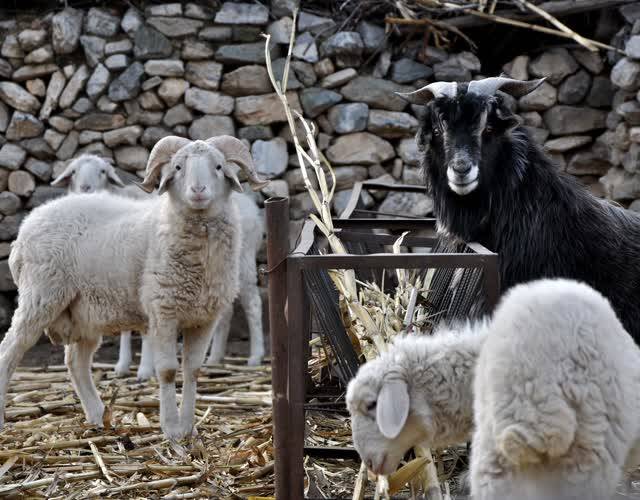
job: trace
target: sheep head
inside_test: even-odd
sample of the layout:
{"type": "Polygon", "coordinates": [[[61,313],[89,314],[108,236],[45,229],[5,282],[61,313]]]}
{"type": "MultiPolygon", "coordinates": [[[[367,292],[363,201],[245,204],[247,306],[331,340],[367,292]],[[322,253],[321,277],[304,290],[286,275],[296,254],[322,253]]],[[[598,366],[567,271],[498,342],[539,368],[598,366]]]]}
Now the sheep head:
{"type": "Polygon", "coordinates": [[[419,149],[425,156],[425,168],[430,184],[446,185],[455,196],[466,196],[476,191],[483,182],[488,185],[495,180],[499,181],[499,172],[493,172],[486,165],[494,164],[504,137],[520,124],[519,119],[509,110],[498,91],[519,98],[533,91],[543,83],[545,79],[522,81],[500,76],[465,83],[447,82],[435,82],[413,92],[400,95],[412,103],[426,106],[420,129],[416,137],[419,149]]]}
{"type": "Polygon", "coordinates": [[[117,174],[112,164],[104,158],[94,155],[86,154],[80,156],[69,163],[65,170],[51,182],[52,186],[68,185],[70,192],[81,193],[90,193],[109,189],[109,183],[120,187],[124,187],[124,183],[117,174]]]}
{"type": "Polygon", "coordinates": [[[218,136],[205,141],[199,140],[194,141],[176,136],[170,136],[162,139],[155,145],[149,156],[144,180],[139,185],[144,191],[151,192],[159,181],[158,193],[162,194],[166,191],[179,198],[193,209],[207,209],[215,198],[226,195],[231,190],[242,192],[242,187],[236,174],[238,168],[244,171],[252,188],[258,190],[264,187],[268,182],[261,179],[257,174],[248,148],[239,140],[230,136],[218,136]]]}

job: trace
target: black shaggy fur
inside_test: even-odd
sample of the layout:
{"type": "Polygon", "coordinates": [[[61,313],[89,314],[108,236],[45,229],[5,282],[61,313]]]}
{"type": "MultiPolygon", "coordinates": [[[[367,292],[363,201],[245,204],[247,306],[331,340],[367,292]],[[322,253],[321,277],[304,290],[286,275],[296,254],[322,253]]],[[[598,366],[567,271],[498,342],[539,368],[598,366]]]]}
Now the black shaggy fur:
{"type": "Polygon", "coordinates": [[[499,254],[502,291],[518,283],[544,277],[566,277],[586,282],[601,292],[609,299],[625,327],[639,344],[640,336],[640,217],[593,196],[573,178],[558,169],[518,124],[498,96],[490,98],[469,94],[462,88],[455,99],[441,97],[428,105],[417,139],[422,158],[427,185],[434,202],[434,210],[441,229],[465,241],[476,241],[499,254]],[[474,152],[479,168],[479,185],[473,192],[461,197],[447,185],[447,165],[453,149],[474,140],[477,144],[474,152]],[[484,109],[488,109],[487,129],[473,137],[473,130],[484,109]]]}

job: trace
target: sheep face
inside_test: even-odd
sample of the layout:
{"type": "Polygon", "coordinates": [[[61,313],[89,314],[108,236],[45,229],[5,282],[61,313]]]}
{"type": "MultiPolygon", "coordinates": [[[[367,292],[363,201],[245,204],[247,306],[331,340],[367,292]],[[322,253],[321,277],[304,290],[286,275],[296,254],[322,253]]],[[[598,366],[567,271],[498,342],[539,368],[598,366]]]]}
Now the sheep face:
{"type": "Polygon", "coordinates": [[[408,385],[398,373],[385,369],[386,358],[378,358],[362,366],[357,376],[350,382],[347,392],[347,407],[351,416],[352,434],[355,448],[369,469],[374,473],[387,475],[396,470],[401,460],[408,450],[417,443],[427,439],[430,432],[426,429],[424,411],[419,417],[411,413],[408,385]]]}
{"type": "Polygon", "coordinates": [[[110,163],[104,159],[95,155],[82,155],[71,162],[62,173],[51,182],[51,186],[68,185],[69,191],[76,193],[91,193],[109,189],[110,184],[124,188],[124,184],[115,171],[114,167],[110,163]]]}

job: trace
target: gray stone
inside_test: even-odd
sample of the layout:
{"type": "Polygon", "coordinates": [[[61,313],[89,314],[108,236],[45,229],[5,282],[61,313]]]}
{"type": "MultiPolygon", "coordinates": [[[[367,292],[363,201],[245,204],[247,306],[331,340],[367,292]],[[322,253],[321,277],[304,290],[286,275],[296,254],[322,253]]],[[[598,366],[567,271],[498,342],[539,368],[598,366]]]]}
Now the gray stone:
{"type": "Polygon", "coordinates": [[[143,65],[139,62],[135,62],[130,66],[116,79],[109,85],[108,95],[111,100],[115,102],[125,101],[133,98],[137,96],[140,90],[140,80],[144,73],[143,65]]]}
{"type": "Polygon", "coordinates": [[[155,112],[151,111],[145,111],[139,113],[137,121],[129,121],[128,124],[137,123],[144,126],[150,126],[159,125],[163,120],[164,116],[163,112],[159,111],[155,112]]]}
{"type": "Polygon", "coordinates": [[[383,139],[367,132],[359,132],[339,137],[327,150],[326,155],[330,162],[336,165],[351,165],[355,164],[366,165],[378,164],[393,158],[395,154],[394,150],[390,143],[383,139]]]}
{"type": "Polygon", "coordinates": [[[181,60],[172,59],[168,60],[151,60],[146,62],[144,66],[145,72],[149,75],[155,75],[169,77],[178,77],[184,75],[184,64],[181,60]]]}
{"type": "Polygon", "coordinates": [[[252,126],[243,127],[238,130],[238,138],[247,140],[251,142],[258,140],[265,140],[272,139],[274,136],[272,128],[269,126],[256,125],[252,126]]]}
{"type": "Polygon", "coordinates": [[[393,111],[401,111],[406,107],[407,103],[404,99],[396,95],[395,92],[410,92],[415,90],[411,87],[400,85],[386,80],[365,76],[358,76],[341,89],[342,95],[348,100],[358,102],[366,102],[370,107],[385,109],[393,111]]]}
{"type": "Polygon", "coordinates": [[[269,13],[268,8],[260,4],[228,2],[224,2],[221,9],[217,13],[215,17],[215,23],[222,24],[233,24],[266,25],[268,21],[268,17],[269,13]]]}
{"type": "Polygon", "coordinates": [[[40,135],[44,132],[44,124],[33,115],[19,111],[15,111],[13,114],[6,132],[6,138],[10,140],[20,140],[22,139],[36,137],[40,135]]]}
{"type": "Polygon", "coordinates": [[[185,79],[192,84],[201,88],[208,90],[217,90],[219,87],[220,80],[222,73],[222,65],[215,62],[210,62],[189,62],[186,64],[185,79]]]}
{"type": "Polygon", "coordinates": [[[232,40],[232,28],[229,26],[209,26],[201,30],[198,36],[202,39],[215,42],[224,42],[232,40]]]}
{"type": "Polygon", "coordinates": [[[74,126],[76,130],[90,130],[103,131],[115,129],[123,127],[126,121],[124,116],[120,114],[97,113],[97,112],[86,115],[75,121],[74,126]]]}
{"type": "Polygon", "coordinates": [[[398,83],[408,83],[413,82],[419,79],[430,79],[433,75],[433,70],[429,67],[408,58],[403,58],[393,63],[391,70],[391,79],[398,83]]]}
{"type": "Polygon", "coordinates": [[[130,7],[126,12],[122,19],[120,25],[124,32],[131,37],[135,36],[137,31],[144,23],[144,19],[141,13],[135,7],[130,7]]]}
{"type": "Polygon", "coordinates": [[[609,162],[595,155],[590,151],[582,151],[574,154],[568,162],[566,171],[570,174],[575,175],[605,175],[611,166],[609,162]]]}
{"type": "Polygon", "coordinates": [[[105,46],[106,43],[104,39],[96,36],[85,36],[80,36],[80,42],[84,50],[86,60],[90,67],[94,67],[101,61],[104,56],[105,46]]]}
{"type": "Polygon", "coordinates": [[[78,141],[79,145],[83,146],[97,141],[101,141],[103,138],[103,134],[104,133],[90,130],[83,130],[79,135],[78,141]]]}
{"type": "MultiPolygon", "coordinates": [[[[21,212],[14,215],[4,217],[0,223],[0,241],[11,241],[16,238],[21,224],[26,214],[25,212],[21,212]]],[[[11,285],[6,274],[7,278],[2,286],[7,291],[14,290],[16,289],[15,285],[11,286],[11,285]]]]}
{"type": "Polygon", "coordinates": [[[366,129],[369,116],[369,108],[367,104],[363,103],[351,103],[347,104],[342,104],[332,107],[328,113],[328,119],[332,127],[336,133],[343,134],[363,131],[366,129]]]}
{"type": "Polygon", "coordinates": [[[59,99],[59,106],[62,108],[66,108],[72,105],[80,93],[89,77],[89,68],[85,65],[81,65],[73,75],[67,84],[59,99]]]}
{"type": "Polygon", "coordinates": [[[29,80],[26,82],[27,90],[33,95],[39,97],[44,97],[46,93],[46,87],[44,83],[41,79],[35,79],[33,80],[29,80]]]}
{"type": "Polygon", "coordinates": [[[195,87],[189,87],[185,93],[185,104],[191,108],[205,114],[228,115],[233,112],[234,104],[234,98],[221,93],[205,90],[195,87]]]}
{"type": "Polygon", "coordinates": [[[105,144],[111,148],[121,145],[135,145],[138,139],[142,134],[143,130],[141,126],[133,125],[135,126],[130,126],[105,132],[102,137],[105,144]]]}
{"type": "Polygon", "coordinates": [[[301,32],[309,31],[315,34],[322,32],[327,33],[337,24],[331,18],[319,16],[303,11],[301,11],[298,17],[298,31],[301,32]]]}
{"type": "Polygon", "coordinates": [[[158,94],[167,106],[173,106],[179,102],[189,85],[185,80],[169,78],[164,80],[158,89],[158,94]]]}
{"type": "Polygon", "coordinates": [[[8,126],[10,118],[10,114],[9,109],[1,100],[0,102],[0,132],[5,132],[8,126]]]}
{"type": "Polygon", "coordinates": [[[22,204],[20,198],[15,194],[11,192],[7,191],[0,192],[0,213],[3,215],[12,215],[16,214],[21,207],[22,204]]]}
{"type": "Polygon", "coordinates": [[[232,117],[226,116],[206,115],[193,121],[188,130],[189,137],[194,140],[205,140],[212,137],[220,135],[228,135],[235,136],[235,127],[232,117]]]}
{"type": "Polygon", "coordinates": [[[625,48],[625,52],[628,57],[636,60],[640,59],[640,35],[636,35],[629,38],[626,44],[625,48]]]}
{"type": "Polygon", "coordinates": [[[83,11],[68,7],[62,11],[54,15],[51,22],[52,36],[52,43],[54,51],[58,54],[71,54],[78,46],[82,28],[83,11]]]}
{"type": "Polygon", "coordinates": [[[552,108],[544,113],[544,121],[547,127],[553,135],[579,134],[587,131],[600,129],[606,127],[606,112],[590,108],[559,105],[552,108]]]}
{"type": "Polygon", "coordinates": [[[257,172],[266,178],[271,179],[279,177],[284,173],[287,168],[288,163],[287,142],[283,139],[278,137],[268,141],[258,140],[253,143],[251,150],[257,172]]]}
{"type": "Polygon", "coordinates": [[[142,134],[140,141],[143,146],[147,148],[152,148],[160,139],[169,136],[174,134],[169,129],[162,127],[152,126],[146,128],[142,134]]]}
{"type": "Polygon", "coordinates": [[[623,58],[615,64],[611,71],[610,77],[613,84],[624,90],[634,91],[640,87],[640,62],[633,61],[627,58],[623,58]]]}
{"type": "Polygon", "coordinates": [[[146,148],[139,146],[125,146],[117,149],[114,152],[116,163],[122,169],[133,172],[140,170],[145,169],[148,160],[149,152],[146,148]]]}
{"type": "Polygon", "coordinates": [[[117,71],[122,70],[128,67],[131,63],[130,57],[125,54],[115,54],[106,58],[104,63],[107,68],[112,71],[117,71]]]}
{"type": "Polygon", "coordinates": [[[181,54],[182,59],[187,60],[197,60],[210,59],[215,55],[215,51],[211,44],[205,41],[190,39],[184,41],[181,54]]]}
{"type": "Polygon", "coordinates": [[[518,56],[508,63],[503,66],[503,71],[510,77],[514,79],[523,80],[529,80],[528,65],[530,60],[529,56],[522,55],[518,56]]]}
{"type": "Polygon", "coordinates": [[[361,21],[358,26],[357,30],[360,35],[366,52],[372,52],[384,49],[386,45],[385,32],[384,27],[365,21],[361,21]]]}
{"type": "Polygon", "coordinates": [[[193,120],[193,116],[190,110],[183,104],[179,104],[167,110],[164,116],[163,121],[164,124],[169,127],[173,127],[177,125],[189,123],[193,120]]]}
{"type": "Polygon", "coordinates": [[[15,59],[20,59],[24,57],[24,52],[20,46],[17,37],[13,34],[9,34],[4,39],[0,53],[5,57],[15,59]]]}
{"type": "MultiPolygon", "coordinates": [[[[246,43],[220,46],[216,52],[215,57],[216,61],[223,63],[234,64],[265,64],[265,51],[264,42],[258,42],[256,43],[246,43]]],[[[272,60],[279,58],[279,46],[274,43],[270,51],[272,60]]]]}
{"type": "Polygon", "coordinates": [[[640,102],[636,101],[628,101],[618,106],[615,111],[621,116],[622,116],[626,123],[632,126],[640,125],[640,102]]]}
{"type": "Polygon", "coordinates": [[[527,131],[533,142],[537,144],[541,144],[545,142],[548,138],[550,134],[549,130],[545,128],[533,127],[524,127],[527,131]]]}
{"type": "Polygon", "coordinates": [[[113,153],[101,142],[96,142],[87,145],[77,151],[77,155],[87,154],[91,154],[105,158],[113,158],[113,153]]]}
{"type": "Polygon", "coordinates": [[[526,111],[544,111],[556,104],[557,96],[556,88],[545,82],[542,85],[532,92],[519,99],[518,103],[519,109],[526,111]]]}
{"type": "Polygon", "coordinates": [[[48,144],[41,135],[40,137],[31,138],[25,139],[20,141],[20,146],[26,150],[30,155],[38,159],[43,160],[50,160],[54,158],[55,154],[48,144]]]}
{"type": "Polygon", "coordinates": [[[45,101],[40,111],[39,119],[47,119],[53,110],[57,107],[59,98],[66,84],[66,79],[62,72],[58,71],[52,75],[46,93],[45,101]]]}
{"type": "Polygon", "coordinates": [[[325,58],[314,64],[314,70],[318,78],[325,78],[335,72],[335,67],[333,63],[330,58],[325,58]]]}
{"type": "Polygon", "coordinates": [[[432,213],[433,209],[433,201],[428,195],[420,193],[412,193],[390,192],[380,206],[379,211],[383,212],[416,217],[423,217],[432,213]]]}
{"type": "Polygon", "coordinates": [[[260,191],[268,198],[275,197],[289,197],[289,186],[285,180],[271,180],[269,184],[260,191]]]}
{"type": "Polygon", "coordinates": [[[291,33],[293,26],[293,20],[289,17],[284,17],[270,24],[267,29],[267,33],[270,35],[273,42],[288,45],[290,41],[291,33]]]}
{"type": "Polygon", "coordinates": [[[143,91],[147,91],[155,88],[160,86],[163,82],[164,81],[161,77],[157,76],[153,76],[144,81],[141,85],[141,90],[143,91]]]}
{"type": "MultiPolygon", "coordinates": [[[[282,82],[284,74],[284,70],[286,61],[285,58],[280,58],[272,61],[272,68],[275,79],[278,82],[282,82]]],[[[297,78],[294,71],[290,70],[288,75],[287,88],[289,90],[295,90],[303,88],[302,84],[297,78]]]]}
{"type": "Polygon", "coordinates": [[[623,167],[628,171],[632,173],[637,173],[640,169],[640,144],[636,143],[633,143],[623,157],[622,162],[623,167]]]}
{"type": "Polygon", "coordinates": [[[403,162],[409,165],[414,166],[418,166],[420,156],[415,139],[411,138],[401,140],[398,146],[398,155],[402,158],[403,162]]]}
{"type": "Polygon", "coordinates": [[[25,165],[25,169],[31,173],[40,180],[44,182],[48,182],[51,178],[52,172],[52,167],[49,162],[43,161],[33,158],[29,158],[25,165]]]}
{"type": "Polygon", "coordinates": [[[271,11],[273,15],[277,17],[288,16],[292,16],[294,12],[299,6],[299,0],[271,0],[271,11]]]}
{"type": "Polygon", "coordinates": [[[60,132],[65,134],[72,130],[73,126],[73,122],[65,117],[59,116],[54,116],[49,119],[49,124],[56,130],[60,132]]]}
{"type": "Polygon", "coordinates": [[[145,16],[149,17],[154,16],[165,16],[169,17],[174,16],[182,16],[183,12],[182,9],[182,5],[179,3],[169,3],[167,4],[155,5],[145,8],[145,16]]]}
{"type": "Polygon", "coordinates": [[[84,114],[94,109],[93,103],[89,99],[82,97],[76,101],[72,107],[72,110],[80,115],[84,114]]]}
{"type": "Polygon", "coordinates": [[[418,128],[418,122],[414,117],[407,113],[373,109],[369,113],[367,130],[378,136],[391,139],[415,135],[418,128]]]}
{"type": "Polygon", "coordinates": [[[129,53],[133,50],[133,46],[132,42],[128,39],[123,39],[117,41],[106,43],[104,47],[104,53],[106,56],[123,53],[125,54],[129,53]]]}
{"type": "Polygon", "coordinates": [[[110,37],[114,35],[118,32],[120,21],[119,17],[113,15],[102,9],[96,8],[91,8],[88,12],[85,18],[84,29],[86,33],[106,37],[110,37]]]}
{"type": "MultiPolygon", "coordinates": [[[[242,125],[267,125],[276,122],[282,122],[286,121],[286,116],[281,102],[276,93],[263,95],[238,97],[236,100],[234,116],[242,125]]],[[[298,97],[295,92],[287,92],[287,97],[289,104],[292,109],[302,112],[298,97]]]]}
{"type": "Polygon", "coordinates": [[[472,76],[470,70],[462,66],[458,60],[454,58],[451,58],[441,63],[437,63],[433,65],[434,74],[437,81],[447,81],[462,82],[471,80],[472,76]]]}
{"type": "Polygon", "coordinates": [[[564,153],[586,145],[592,142],[592,138],[590,136],[580,135],[574,136],[567,136],[547,141],[544,145],[545,150],[551,153],[564,153]]]}
{"type": "Polygon", "coordinates": [[[207,6],[194,3],[186,3],[184,10],[184,15],[187,17],[208,21],[214,18],[215,12],[213,9],[207,6]]]}
{"type": "Polygon", "coordinates": [[[156,111],[163,110],[165,106],[156,93],[152,91],[148,91],[142,93],[138,98],[139,103],[142,108],[146,110],[156,111]]]}
{"type": "Polygon", "coordinates": [[[86,91],[90,99],[94,100],[105,92],[109,83],[110,77],[110,73],[104,65],[98,64],[87,82],[86,91]]]}
{"type": "Polygon", "coordinates": [[[24,60],[25,64],[36,65],[51,62],[53,61],[54,54],[52,46],[49,44],[34,50],[27,55],[24,60]]]}
{"type": "Polygon", "coordinates": [[[3,59],[0,59],[0,78],[4,78],[6,79],[10,78],[13,72],[13,68],[9,62],[3,59]]]}
{"type": "Polygon", "coordinates": [[[22,49],[26,52],[30,52],[37,48],[42,46],[47,40],[47,31],[44,29],[27,29],[20,32],[17,37],[19,43],[22,49]]]}
{"type": "Polygon", "coordinates": [[[19,169],[26,159],[27,154],[25,150],[15,144],[7,143],[0,150],[0,166],[6,168],[13,170],[19,169]]]}
{"type": "MultiPolygon", "coordinates": [[[[315,207],[308,193],[300,193],[290,197],[289,202],[289,212],[291,219],[302,219],[315,212],[315,207]]],[[[0,222],[0,229],[2,227],[0,222]]]]}
{"type": "Polygon", "coordinates": [[[558,84],[566,77],[576,72],[579,68],[578,64],[568,51],[563,48],[554,48],[545,52],[532,61],[529,65],[529,70],[531,74],[537,77],[547,77],[549,82],[554,85],[558,84]]]}
{"type": "Polygon", "coordinates": [[[32,175],[25,171],[19,170],[10,173],[8,180],[8,187],[11,192],[19,196],[29,197],[35,189],[36,184],[32,175]]]}
{"type": "Polygon", "coordinates": [[[134,45],[134,54],[137,59],[147,59],[169,57],[173,50],[172,45],[168,38],[157,30],[142,23],[135,32],[134,45]]]}
{"type": "Polygon", "coordinates": [[[354,79],[357,75],[357,71],[352,68],[347,68],[334,73],[329,75],[322,79],[319,85],[324,88],[333,88],[341,86],[349,82],[354,79]]]}
{"type": "Polygon", "coordinates": [[[604,76],[596,76],[593,80],[590,91],[587,97],[587,104],[592,107],[601,108],[606,108],[611,106],[614,93],[614,89],[609,78],[604,76]]]}
{"type": "Polygon", "coordinates": [[[558,102],[565,104],[577,104],[584,100],[591,86],[591,77],[585,70],[581,70],[576,73],[568,77],[563,81],[558,90],[558,102]]]}
{"type": "Polygon", "coordinates": [[[464,51],[466,52],[461,52],[451,57],[460,65],[460,66],[474,73],[480,72],[481,68],[481,63],[477,56],[470,52],[464,51]]]}
{"type": "Polygon", "coordinates": [[[358,32],[340,31],[326,39],[320,46],[320,52],[323,57],[333,57],[338,68],[358,66],[361,63],[364,46],[361,36],[358,32]]]}
{"type": "Polygon", "coordinates": [[[310,63],[314,63],[318,62],[318,49],[313,36],[309,33],[303,33],[296,39],[292,54],[296,58],[310,63]]]}
{"type": "Polygon", "coordinates": [[[627,22],[631,24],[637,21],[640,17],[640,5],[634,2],[633,2],[626,5],[622,6],[619,10],[622,15],[627,22]]]}
{"type": "Polygon", "coordinates": [[[604,61],[599,52],[594,52],[584,49],[576,49],[571,52],[574,58],[584,67],[593,74],[598,74],[602,72],[604,68],[604,61]]]}
{"type": "Polygon", "coordinates": [[[118,108],[119,104],[111,102],[106,95],[102,95],[98,100],[96,104],[98,110],[103,111],[101,112],[111,113],[115,112],[118,108]]]}
{"type": "Polygon", "coordinates": [[[307,117],[314,118],[342,100],[342,96],[338,93],[330,90],[318,88],[310,88],[302,91],[300,97],[300,101],[307,117]]]}
{"type": "Polygon", "coordinates": [[[315,85],[317,81],[317,77],[313,68],[312,64],[301,61],[297,61],[295,60],[291,62],[291,68],[296,76],[300,81],[304,85],[308,87],[315,85]]]}
{"type": "Polygon", "coordinates": [[[188,36],[197,34],[199,29],[203,27],[203,22],[200,20],[189,19],[180,17],[152,17],[147,19],[147,23],[164,35],[171,38],[188,36]]]}
{"type": "Polygon", "coordinates": [[[46,76],[60,69],[56,64],[40,64],[38,65],[29,65],[23,66],[16,70],[12,75],[12,79],[17,82],[20,82],[37,78],[46,76]]]}
{"type": "Polygon", "coordinates": [[[56,153],[57,158],[61,160],[67,160],[73,157],[74,154],[78,147],[79,141],[79,133],[73,129],[67,136],[59,148],[56,153]]]}
{"type": "Polygon", "coordinates": [[[8,105],[15,109],[20,111],[34,113],[40,108],[40,102],[22,87],[16,83],[5,81],[0,82],[0,99],[8,105]]]}

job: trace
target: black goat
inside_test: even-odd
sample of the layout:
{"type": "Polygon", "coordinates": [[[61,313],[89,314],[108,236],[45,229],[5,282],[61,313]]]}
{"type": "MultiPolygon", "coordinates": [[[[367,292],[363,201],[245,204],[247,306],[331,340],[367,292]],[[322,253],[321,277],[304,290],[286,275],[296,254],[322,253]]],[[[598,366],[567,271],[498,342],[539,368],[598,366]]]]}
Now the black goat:
{"type": "Polygon", "coordinates": [[[572,177],[560,171],[533,141],[505,105],[497,91],[501,90],[516,97],[524,96],[541,84],[542,80],[525,82],[499,77],[462,84],[437,82],[404,96],[413,103],[427,105],[417,138],[428,189],[434,201],[434,210],[440,230],[465,241],[477,241],[499,254],[501,280],[503,291],[518,283],[544,277],[565,277],[585,282],[597,289],[609,299],[626,329],[640,344],[640,216],[594,197],[572,177]]]}

